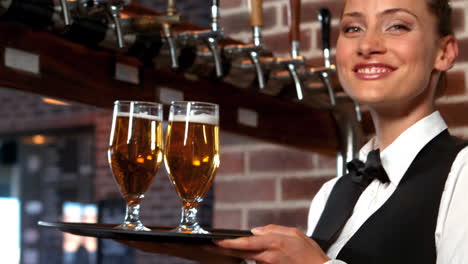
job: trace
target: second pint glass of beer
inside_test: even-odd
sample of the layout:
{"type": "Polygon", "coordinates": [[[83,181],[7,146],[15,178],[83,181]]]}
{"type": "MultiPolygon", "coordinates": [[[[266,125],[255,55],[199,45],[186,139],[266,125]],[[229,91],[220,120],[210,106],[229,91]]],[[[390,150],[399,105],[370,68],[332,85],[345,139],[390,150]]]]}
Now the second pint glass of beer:
{"type": "Polygon", "coordinates": [[[182,203],[182,214],[180,226],[174,231],[188,233],[209,233],[201,228],[197,220],[197,209],[199,204],[203,199],[210,187],[217,170],[220,164],[219,153],[219,107],[215,104],[200,102],[177,101],[171,103],[166,140],[165,155],[165,163],[172,183],[182,203]]]}

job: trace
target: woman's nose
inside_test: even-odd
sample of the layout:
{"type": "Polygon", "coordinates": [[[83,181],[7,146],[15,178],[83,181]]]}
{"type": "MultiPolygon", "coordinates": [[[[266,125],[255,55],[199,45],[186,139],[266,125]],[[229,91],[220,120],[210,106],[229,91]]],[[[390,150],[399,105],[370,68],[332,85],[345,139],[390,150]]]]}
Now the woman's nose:
{"type": "Polygon", "coordinates": [[[377,32],[370,31],[366,31],[364,35],[361,38],[359,42],[358,50],[358,54],[361,56],[367,57],[378,54],[382,54],[385,53],[386,49],[385,45],[384,40],[381,35],[377,32]]]}

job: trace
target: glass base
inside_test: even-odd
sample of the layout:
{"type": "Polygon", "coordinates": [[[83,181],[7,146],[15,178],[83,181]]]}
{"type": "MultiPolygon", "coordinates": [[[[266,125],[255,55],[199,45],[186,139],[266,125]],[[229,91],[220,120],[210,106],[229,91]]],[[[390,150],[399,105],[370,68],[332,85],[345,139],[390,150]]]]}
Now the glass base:
{"type": "Polygon", "coordinates": [[[146,227],[140,222],[138,223],[124,223],[113,228],[116,229],[126,230],[133,231],[150,231],[152,230],[146,227]]]}
{"type": "Polygon", "coordinates": [[[207,231],[202,228],[197,224],[192,226],[184,225],[180,225],[176,228],[170,231],[174,232],[183,233],[202,234],[209,234],[211,233],[207,231]]]}

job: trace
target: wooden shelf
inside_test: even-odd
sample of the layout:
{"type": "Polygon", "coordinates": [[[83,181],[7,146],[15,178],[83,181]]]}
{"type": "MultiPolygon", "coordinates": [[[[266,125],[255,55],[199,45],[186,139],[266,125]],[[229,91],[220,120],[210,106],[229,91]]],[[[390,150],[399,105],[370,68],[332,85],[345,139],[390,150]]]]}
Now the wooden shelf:
{"type": "Polygon", "coordinates": [[[330,111],[320,110],[302,104],[275,98],[252,91],[238,89],[224,83],[201,79],[197,80],[189,80],[170,70],[157,70],[150,68],[141,68],[141,83],[137,85],[115,80],[113,76],[116,61],[124,61],[138,66],[138,60],[105,51],[94,50],[66,40],[49,32],[35,32],[25,26],[7,22],[0,22],[0,46],[2,50],[0,54],[0,86],[26,91],[42,95],[69,100],[110,109],[115,100],[139,100],[158,101],[158,87],[166,87],[183,92],[185,100],[211,101],[220,104],[221,111],[220,124],[222,129],[235,133],[249,136],[310,151],[327,154],[335,154],[338,147],[336,126],[330,111]],[[40,55],[40,74],[32,74],[5,67],[4,48],[13,48],[40,55]],[[252,127],[240,124],[238,120],[238,108],[243,108],[258,112],[258,127],[252,127]]]}

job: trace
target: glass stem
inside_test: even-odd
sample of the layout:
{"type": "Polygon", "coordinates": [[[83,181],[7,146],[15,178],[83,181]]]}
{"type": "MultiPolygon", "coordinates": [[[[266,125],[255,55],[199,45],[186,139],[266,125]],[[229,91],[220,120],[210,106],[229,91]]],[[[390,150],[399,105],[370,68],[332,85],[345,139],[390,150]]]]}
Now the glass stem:
{"type": "Polygon", "coordinates": [[[181,210],[181,214],[182,214],[180,226],[186,230],[189,231],[197,230],[200,228],[199,224],[197,220],[197,212],[198,210],[196,206],[183,206],[181,210]]]}
{"type": "Polygon", "coordinates": [[[149,229],[144,226],[141,222],[139,217],[140,209],[141,199],[129,199],[128,201],[127,199],[126,214],[125,219],[123,225],[120,227],[123,229],[139,231],[146,230],[144,231],[149,231],[149,229]]]}
{"type": "Polygon", "coordinates": [[[140,201],[137,202],[133,201],[128,203],[127,202],[126,212],[125,223],[131,224],[135,224],[140,222],[139,218],[140,206],[140,201]]]}

